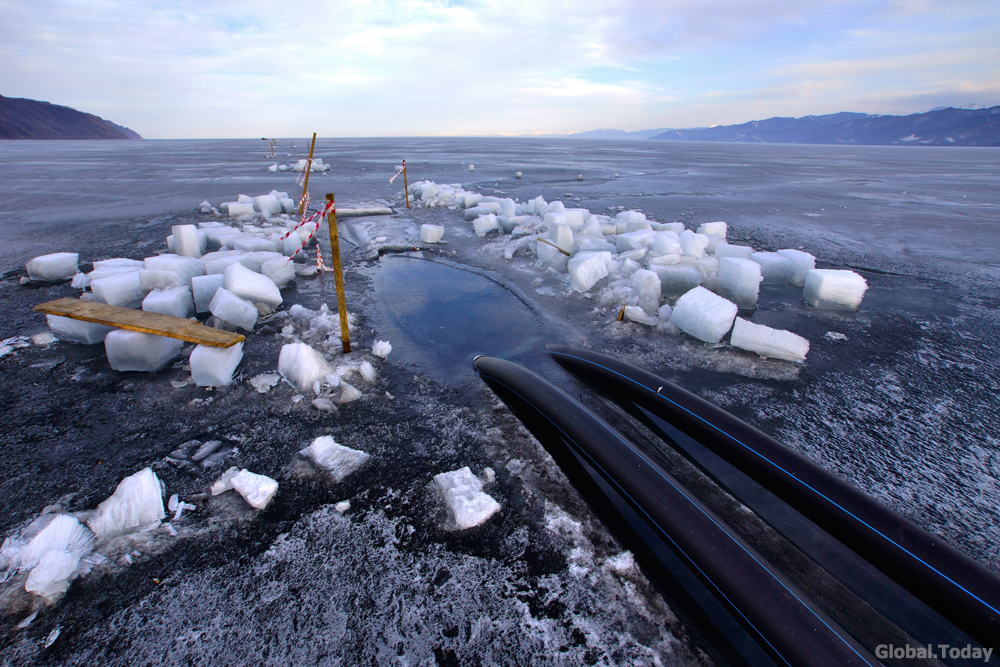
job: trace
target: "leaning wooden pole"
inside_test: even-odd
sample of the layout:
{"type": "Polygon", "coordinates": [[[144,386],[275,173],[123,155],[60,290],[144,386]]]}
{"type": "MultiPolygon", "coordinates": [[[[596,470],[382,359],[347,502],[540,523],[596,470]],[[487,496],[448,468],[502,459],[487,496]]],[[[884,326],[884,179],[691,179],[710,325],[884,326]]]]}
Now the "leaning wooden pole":
{"type": "Polygon", "coordinates": [[[304,214],[308,191],[309,175],[310,175],[316,139],[316,133],[314,132],[312,139],[307,166],[304,183],[302,200],[301,200],[299,213],[300,217],[304,214]]]}
{"type": "Polygon", "coordinates": [[[350,353],[350,343],[344,286],[337,225],[336,212],[333,193],[326,193],[326,199],[331,204],[328,217],[334,273],[337,293],[343,352],[350,353]]]}
{"type": "Polygon", "coordinates": [[[410,206],[408,192],[408,186],[406,165],[406,161],[404,159],[402,162],[402,168],[404,179],[404,191],[406,199],[406,206],[409,210],[410,206]]]}

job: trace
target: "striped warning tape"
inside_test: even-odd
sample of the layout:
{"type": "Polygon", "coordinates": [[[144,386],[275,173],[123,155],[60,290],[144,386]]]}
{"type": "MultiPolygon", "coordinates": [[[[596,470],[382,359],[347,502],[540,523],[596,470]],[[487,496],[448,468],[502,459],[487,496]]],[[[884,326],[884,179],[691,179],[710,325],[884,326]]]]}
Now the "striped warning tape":
{"type": "Polygon", "coordinates": [[[395,174],[389,179],[389,184],[393,183],[396,178],[405,171],[406,167],[405,161],[404,159],[403,164],[395,174]]]}

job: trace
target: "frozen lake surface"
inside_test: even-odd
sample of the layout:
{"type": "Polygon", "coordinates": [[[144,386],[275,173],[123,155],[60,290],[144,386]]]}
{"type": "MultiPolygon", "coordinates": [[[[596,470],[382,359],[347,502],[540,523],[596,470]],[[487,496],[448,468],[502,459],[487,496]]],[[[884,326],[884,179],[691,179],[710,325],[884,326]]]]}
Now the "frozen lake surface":
{"type": "MultiPolygon", "coordinates": [[[[394,348],[361,401],[321,414],[284,383],[261,395],[247,380],[276,370],[284,320],[264,321],[249,338],[236,384],[213,392],[185,385],[182,364],[154,375],[112,372],[101,348],[66,343],[22,348],[0,359],[5,426],[0,442],[0,532],[5,537],[51,505],[72,513],[94,509],[125,476],[151,465],[172,493],[194,499],[230,464],[272,476],[282,485],[272,507],[258,514],[226,495],[200,500],[173,537],[160,528],[106,554],[108,562],[74,583],[64,601],[33,616],[30,595],[0,593],[0,655],[10,664],[358,664],[606,664],[707,664],[720,659],[705,639],[659,594],[533,439],[471,371],[471,356],[487,353],[523,363],[571,392],[585,392],[543,353],[546,342],[590,346],[673,380],[795,448],[993,569],[1000,570],[1000,410],[996,340],[1000,332],[1000,150],[984,149],[695,144],[514,139],[318,140],[316,154],[333,168],[309,177],[313,203],[334,191],[339,206],[392,203],[397,215],[340,220],[348,307],[358,317],[355,359],[380,338],[394,348]],[[404,157],[411,177],[526,201],[539,195],[605,215],[613,206],[640,210],[659,222],[729,222],[729,240],[764,250],[795,247],[814,254],[821,268],[852,268],[870,285],[857,314],[808,309],[795,287],[764,285],[752,321],[797,332],[812,343],[804,365],[772,360],[615,320],[618,310],[570,290],[563,276],[536,269],[528,256],[503,259],[504,240],[476,238],[460,212],[402,206],[400,182],[386,183],[404,157]],[[447,531],[428,487],[434,474],[464,467],[497,472],[489,492],[503,508],[489,523],[467,534],[447,531]],[[303,468],[295,453],[325,433],[373,458],[364,470],[335,485],[303,468]],[[223,441],[218,467],[167,463],[169,454],[188,441],[223,441]],[[371,248],[416,246],[421,222],[444,225],[446,243],[439,252],[394,252],[366,261],[371,248]]],[[[297,196],[294,173],[268,173],[268,165],[295,162],[307,143],[278,147],[272,160],[262,141],[0,142],[1,339],[44,331],[44,318],[30,311],[36,303],[79,293],[68,285],[20,286],[25,261],[53,251],[81,252],[81,263],[109,257],[140,258],[163,251],[171,225],[205,220],[195,206],[283,189],[297,196]]],[[[335,304],[333,278],[299,278],[281,306],[335,304]]]]}

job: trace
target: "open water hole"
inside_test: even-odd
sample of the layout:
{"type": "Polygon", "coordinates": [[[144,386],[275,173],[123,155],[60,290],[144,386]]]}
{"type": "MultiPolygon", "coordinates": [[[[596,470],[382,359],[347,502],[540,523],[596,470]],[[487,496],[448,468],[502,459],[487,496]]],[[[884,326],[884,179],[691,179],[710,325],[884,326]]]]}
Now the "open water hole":
{"type": "Polygon", "coordinates": [[[415,255],[384,256],[374,279],[377,309],[384,325],[379,329],[380,337],[390,336],[395,361],[420,368],[424,374],[447,383],[463,382],[474,377],[473,358],[481,354],[515,361],[536,368],[543,359],[545,367],[550,365],[544,346],[550,339],[541,320],[517,294],[516,289],[469,267],[415,255]]]}

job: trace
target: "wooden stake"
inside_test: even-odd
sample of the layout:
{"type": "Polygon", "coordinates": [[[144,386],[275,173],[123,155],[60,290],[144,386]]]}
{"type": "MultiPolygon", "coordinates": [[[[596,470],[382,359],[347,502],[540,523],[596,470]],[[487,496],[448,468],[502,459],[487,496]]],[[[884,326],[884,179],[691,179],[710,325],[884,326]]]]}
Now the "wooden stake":
{"type": "Polygon", "coordinates": [[[305,196],[308,190],[309,177],[310,173],[316,139],[316,133],[314,132],[310,149],[305,178],[303,192],[303,196],[300,205],[299,215],[302,216],[304,212],[305,202],[305,196]]]}
{"type": "Polygon", "coordinates": [[[406,161],[403,159],[402,168],[403,166],[404,186],[404,191],[406,199],[406,205],[409,210],[410,207],[408,192],[408,186],[406,165],[406,161]]]}
{"type": "MultiPolygon", "coordinates": [[[[342,335],[342,345],[344,353],[350,353],[350,343],[343,278],[335,206],[332,206],[328,215],[328,220],[331,243],[331,248],[337,293],[340,324],[342,335]]],[[[326,198],[328,202],[334,203],[334,193],[327,193],[326,198]]]]}

